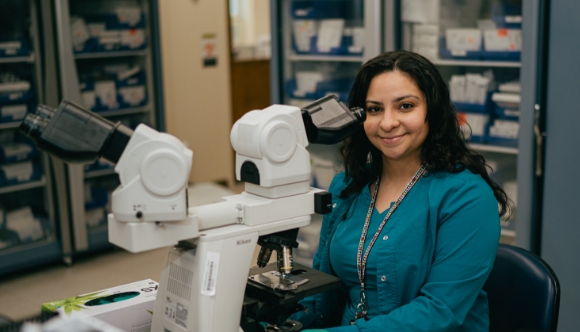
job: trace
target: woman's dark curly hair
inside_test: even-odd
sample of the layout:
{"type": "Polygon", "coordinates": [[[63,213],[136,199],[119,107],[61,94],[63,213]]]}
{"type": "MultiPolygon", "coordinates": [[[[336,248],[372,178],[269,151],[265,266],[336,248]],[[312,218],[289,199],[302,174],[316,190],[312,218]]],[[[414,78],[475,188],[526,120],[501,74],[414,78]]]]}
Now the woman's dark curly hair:
{"type": "MultiPolygon", "coordinates": [[[[439,72],[431,62],[421,55],[407,51],[395,51],[384,53],[366,62],[359,70],[350,93],[348,103],[350,107],[360,107],[366,110],[366,97],[372,79],[378,75],[386,72],[397,71],[404,73],[409,76],[426,96],[427,110],[426,122],[430,128],[421,149],[421,162],[430,173],[444,172],[457,173],[467,169],[483,178],[491,188],[499,204],[500,216],[507,216],[511,214],[511,203],[505,192],[488,176],[485,158],[466,145],[466,139],[460,127],[456,111],[450,99],[449,91],[439,72]]],[[[344,142],[340,150],[342,156],[347,178],[351,180],[347,187],[342,191],[340,196],[344,198],[360,191],[371,181],[381,174],[382,166],[382,154],[368,139],[363,126],[360,126],[353,136],[344,142]]]]}

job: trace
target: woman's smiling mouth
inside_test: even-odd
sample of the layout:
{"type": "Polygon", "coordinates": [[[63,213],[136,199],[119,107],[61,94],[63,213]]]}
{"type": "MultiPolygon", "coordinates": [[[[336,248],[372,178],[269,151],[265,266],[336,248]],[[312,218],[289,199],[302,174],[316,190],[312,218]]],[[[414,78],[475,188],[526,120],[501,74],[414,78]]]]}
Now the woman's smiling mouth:
{"type": "Polygon", "coordinates": [[[402,134],[402,135],[391,136],[385,137],[381,137],[381,140],[386,144],[395,144],[399,142],[405,135],[406,134],[402,134]]]}

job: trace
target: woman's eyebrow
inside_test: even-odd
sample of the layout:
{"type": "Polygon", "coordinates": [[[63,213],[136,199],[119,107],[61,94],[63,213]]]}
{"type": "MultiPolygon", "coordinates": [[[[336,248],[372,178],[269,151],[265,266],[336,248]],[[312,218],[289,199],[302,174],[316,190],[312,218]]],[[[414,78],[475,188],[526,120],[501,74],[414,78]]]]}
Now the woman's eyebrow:
{"type": "Polygon", "coordinates": [[[367,105],[369,102],[370,104],[383,105],[383,103],[379,101],[368,100],[366,101],[367,105]]]}
{"type": "Polygon", "coordinates": [[[405,95],[394,99],[393,101],[394,103],[398,102],[407,98],[414,98],[418,100],[421,100],[420,97],[419,97],[415,95],[409,94],[410,95],[405,95]]]}

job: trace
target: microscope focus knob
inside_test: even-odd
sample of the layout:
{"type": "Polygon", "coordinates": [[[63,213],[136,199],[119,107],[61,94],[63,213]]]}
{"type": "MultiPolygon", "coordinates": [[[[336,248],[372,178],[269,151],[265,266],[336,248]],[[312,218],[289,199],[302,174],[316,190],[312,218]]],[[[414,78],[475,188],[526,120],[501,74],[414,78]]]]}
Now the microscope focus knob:
{"type": "Polygon", "coordinates": [[[277,163],[283,163],[292,157],[296,150],[297,140],[295,130],[288,122],[275,119],[269,122],[264,128],[260,136],[260,145],[262,154],[271,161],[277,163]]]}
{"type": "Polygon", "coordinates": [[[170,149],[160,149],[149,154],[145,157],[141,166],[141,178],[145,187],[154,194],[165,196],[173,195],[184,187],[187,182],[188,168],[186,163],[181,155],[170,149]]]}

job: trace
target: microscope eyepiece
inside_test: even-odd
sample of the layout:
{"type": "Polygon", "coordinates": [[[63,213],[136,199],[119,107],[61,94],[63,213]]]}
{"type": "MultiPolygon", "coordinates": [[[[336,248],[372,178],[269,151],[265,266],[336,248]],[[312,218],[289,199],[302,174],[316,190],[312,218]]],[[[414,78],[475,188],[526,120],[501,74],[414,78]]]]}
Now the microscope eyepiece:
{"type": "Polygon", "coordinates": [[[49,122],[47,119],[42,117],[35,114],[28,114],[23,120],[20,126],[20,130],[35,141],[36,143],[39,138],[49,122]]]}
{"type": "Polygon", "coordinates": [[[366,112],[363,108],[359,107],[354,107],[349,110],[355,115],[355,116],[360,123],[364,122],[366,119],[366,112]]]}
{"type": "Polygon", "coordinates": [[[36,110],[35,113],[36,115],[46,119],[51,119],[55,112],[55,110],[45,105],[39,105],[36,110]]]}
{"type": "Polygon", "coordinates": [[[310,143],[323,144],[335,144],[342,141],[352,135],[360,125],[367,118],[364,109],[357,107],[350,109],[343,103],[339,101],[337,96],[331,94],[313,102],[302,109],[302,116],[308,140],[310,143]]]}
{"type": "Polygon", "coordinates": [[[21,123],[20,130],[34,141],[39,149],[70,163],[91,163],[101,156],[116,164],[134,131],[119,123],[114,123],[73,103],[63,100],[56,110],[44,105],[37,106],[35,114],[28,114],[21,123]]]}

